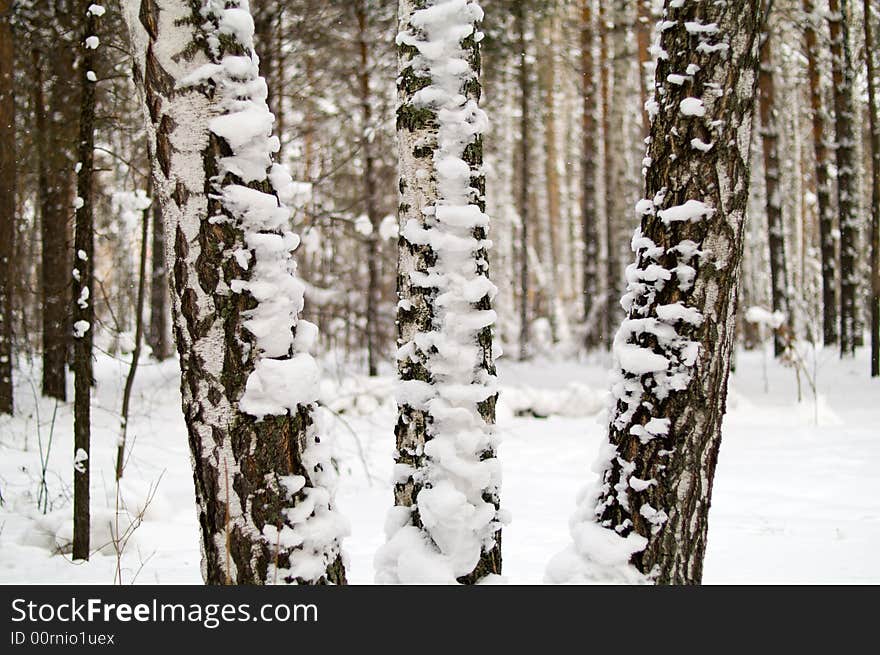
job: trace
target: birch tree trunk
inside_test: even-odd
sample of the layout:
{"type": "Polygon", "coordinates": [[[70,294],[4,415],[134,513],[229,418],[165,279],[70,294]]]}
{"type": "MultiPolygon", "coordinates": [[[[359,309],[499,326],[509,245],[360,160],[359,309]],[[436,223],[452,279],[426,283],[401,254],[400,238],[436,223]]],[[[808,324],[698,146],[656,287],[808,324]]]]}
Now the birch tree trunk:
{"type": "Polygon", "coordinates": [[[627,271],[628,286],[622,302],[628,313],[615,338],[614,351],[618,367],[612,393],[616,401],[609,428],[609,440],[602,450],[599,489],[584,495],[572,523],[573,547],[556,557],[547,570],[548,581],[603,581],[693,584],[701,581],[712,487],[734,341],[736,302],[748,192],[748,170],[761,17],[760,0],[701,0],[685,3],[666,0],[655,82],[656,93],[648,103],[652,119],[644,198],[635,207],[643,220],[631,243],[637,259],[627,271]]]}
{"type": "Polygon", "coordinates": [[[16,152],[14,86],[14,46],[12,24],[12,0],[0,0],[0,414],[13,414],[13,273],[15,269],[16,179],[16,152]]]}
{"type": "Polygon", "coordinates": [[[847,0],[829,0],[829,11],[827,15],[831,38],[832,72],[834,92],[836,157],[840,238],[840,348],[842,356],[854,354],[856,342],[856,298],[858,283],[858,239],[859,235],[857,159],[855,153],[855,133],[854,122],[856,118],[853,95],[853,72],[849,41],[849,29],[847,11],[847,0]]]}
{"type": "Polygon", "coordinates": [[[490,304],[497,290],[488,278],[488,218],[484,212],[485,184],[482,167],[482,134],[488,122],[478,103],[480,96],[480,22],[484,14],[477,3],[466,0],[401,0],[399,7],[398,146],[400,165],[398,296],[398,368],[399,372],[395,504],[386,524],[388,540],[376,556],[377,582],[477,582],[501,570],[501,515],[499,511],[499,467],[494,430],[496,392],[491,330],[496,318],[490,304]]]}
{"type": "MultiPolygon", "coordinates": [[[[778,149],[779,137],[779,128],[777,117],[771,37],[768,30],[761,46],[761,57],[759,79],[759,99],[762,153],[766,192],[765,202],[770,260],[772,309],[783,314],[788,325],[793,328],[787,294],[788,287],[784,227],[780,193],[780,165],[778,149]]],[[[785,349],[783,336],[777,332],[774,336],[774,352],[778,358],[785,349]]]]}
{"type": "Polygon", "coordinates": [[[253,24],[246,0],[127,0],[125,14],[137,60],[136,79],[143,84],[147,122],[152,141],[154,186],[163,212],[176,341],[181,363],[183,406],[191,448],[203,554],[202,573],[207,584],[346,583],[339,545],[348,527],[334,509],[335,472],[330,459],[332,444],[321,426],[314,400],[318,381],[317,365],[310,354],[318,329],[298,317],[303,305],[303,284],[297,279],[291,253],[299,239],[288,230],[289,213],[276,196],[292,183],[284,169],[271,161],[280,144],[271,134],[273,118],[266,105],[267,88],[258,71],[253,46],[253,24]]]}

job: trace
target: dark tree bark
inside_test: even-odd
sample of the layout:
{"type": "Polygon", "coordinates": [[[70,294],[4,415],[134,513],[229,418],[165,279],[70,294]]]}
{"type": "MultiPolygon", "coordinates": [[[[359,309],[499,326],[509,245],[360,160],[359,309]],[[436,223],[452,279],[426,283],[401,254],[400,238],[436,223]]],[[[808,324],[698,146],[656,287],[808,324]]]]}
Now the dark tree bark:
{"type": "Polygon", "coordinates": [[[858,283],[858,260],[859,234],[857,160],[855,154],[855,112],[853,94],[853,71],[849,42],[848,5],[847,0],[829,0],[829,11],[827,15],[830,30],[834,95],[837,180],[840,235],[840,342],[841,356],[854,355],[856,343],[856,299],[858,283]]]}
{"type": "Polygon", "coordinates": [[[864,0],[864,23],[865,43],[869,45],[865,49],[868,92],[868,110],[870,130],[871,177],[871,290],[869,295],[871,323],[871,376],[880,376],[880,116],[878,116],[877,79],[877,68],[875,62],[876,49],[869,44],[876,44],[871,4],[870,0],[864,0]]]}
{"type": "Polygon", "coordinates": [[[582,515],[619,535],[633,566],[650,580],[663,584],[700,583],[712,486],[720,439],[735,326],[736,302],[748,192],[748,167],[762,15],[760,0],[697,0],[680,5],[667,0],[664,10],[666,25],[660,44],[666,56],[657,60],[654,115],[651,128],[644,200],[636,208],[644,216],[632,245],[637,254],[624,300],[628,314],[615,339],[615,353],[620,369],[613,391],[616,403],[609,430],[610,452],[598,495],[584,499],[582,515]],[[682,85],[669,82],[669,74],[691,71],[682,85]]]}
{"type": "Polygon", "coordinates": [[[558,342],[564,316],[558,309],[561,303],[560,268],[562,264],[561,249],[561,219],[559,166],[558,157],[555,96],[557,92],[556,73],[554,30],[556,29],[552,15],[544,19],[542,28],[544,38],[540,42],[544,50],[539,70],[539,83],[542,108],[544,139],[544,173],[546,204],[546,228],[539,228],[539,232],[547,231],[547,238],[544,242],[545,246],[539,252],[539,257],[544,260],[543,267],[546,277],[543,285],[546,297],[547,307],[553,341],[558,342]]]}
{"type": "Polygon", "coordinates": [[[17,171],[16,153],[14,86],[14,40],[11,22],[12,14],[12,0],[0,0],[0,414],[13,414],[13,316],[16,204],[15,200],[17,171]]]}
{"type": "Polygon", "coordinates": [[[317,422],[314,392],[318,368],[308,352],[314,340],[314,327],[297,318],[304,298],[290,253],[297,241],[287,228],[288,211],[279,205],[276,188],[290,180],[271,160],[278,143],[271,138],[271,121],[246,19],[240,20],[247,8],[235,0],[202,11],[202,3],[128,0],[129,29],[136,58],[136,81],[143,84],[148,129],[152,143],[154,184],[164,217],[175,335],[182,371],[181,390],[193,461],[203,557],[202,573],[207,584],[345,584],[340,541],[348,529],[333,507],[334,470],[327,451],[328,439],[317,422]],[[277,389],[278,378],[300,384],[297,393],[277,389]],[[236,29],[221,31],[221,22],[236,29]]]}
{"type": "MultiPolygon", "coordinates": [[[[780,168],[778,149],[779,134],[777,122],[771,37],[767,31],[761,49],[761,59],[759,79],[759,95],[761,138],[766,192],[765,202],[770,260],[772,310],[783,313],[787,325],[792,325],[789,310],[784,228],[779,184],[780,168]]],[[[785,350],[785,340],[777,330],[774,334],[774,352],[778,358],[785,350]]]]}
{"type": "Polygon", "coordinates": [[[637,23],[636,27],[639,68],[639,86],[642,112],[641,112],[643,132],[646,137],[650,129],[650,121],[644,107],[648,97],[647,93],[652,81],[646,76],[646,65],[650,60],[650,44],[653,26],[652,15],[652,0],[637,0],[637,23]]]}
{"type": "Polygon", "coordinates": [[[803,0],[805,52],[807,58],[812,122],[812,139],[814,151],[817,205],[819,223],[822,281],[823,319],[823,343],[827,346],[836,344],[838,340],[837,287],[837,262],[834,232],[834,211],[831,200],[833,182],[829,174],[830,156],[826,140],[826,126],[827,112],[824,105],[818,57],[819,50],[817,29],[822,23],[816,13],[813,0],[803,0]]]}
{"type": "Polygon", "coordinates": [[[520,223],[520,244],[519,281],[521,301],[520,310],[519,356],[522,361],[530,356],[530,301],[529,254],[529,237],[530,209],[529,205],[530,165],[530,133],[529,126],[531,89],[527,47],[527,8],[525,2],[517,2],[514,9],[515,28],[518,40],[519,62],[518,70],[520,98],[519,139],[520,143],[519,154],[519,176],[520,186],[517,200],[520,223]]]}
{"type": "Polygon", "coordinates": [[[169,314],[167,303],[168,295],[168,281],[165,266],[166,255],[165,250],[165,236],[161,208],[159,202],[154,199],[149,210],[152,220],[151,258],[150,263],[150,323],[147,341],[151,349],[152,357],[159,361],[166,359],[171,355],[167,322],[169,314]]]}
{"type": "Polygon", "coordinates": [[[84,26],[81,44],[80,75],[81,91],[78,146],[77,195],[75,226],[72,323],[74,338],[74,474],[73,559],[88,559],[90,548],[90,483],[91,389],[93,382],[92,356],[94,327],[94,204],[93,191],[96,91],[96,82],[89,78],[95,71],[97,46],[92,45],[90,38],[96,36],[98,17],[90,8],[90,0],[82,0],[77,3],[84,26]]]}
{"type": "Polygon", "coordinates": [[[376,194],[378,190],[375,174],[376,163],[370,132],[374,128],[372,110],[372,97],[370,85],[370,68],[368,33],[368,3],[364,0],[359,0],[354,6],[358,28],[358,45],[360,65],[358,72],[362,128],[361,139],[361,150],[363,161],[363,194],[366,212],[372,229],[366,240],[366,252],[368,272],[368,285],[366,303],[366,326],[368,365],[369,376],[378,375],[378,364],[381,349],[379,307],[381,301],[380,250],[381,243],[379,230],[382,217],[379,213],[376,194]]]}
{"type": "MultiPolygon", "coordinates": [[[[424,0],[401,0],[397,123],[400,178],[398,288],[398,370],[400,381],[399,416],[395,431],[397,447],[394,522],[399,526],[377,557],[377,579],[384,582],[412,582],[412,567],[399,566],[400,550],[420,549],[416,557],[436,561],[445,573],[441,581],[471,584],[501,571],[501,529],[493,426],[495,419],[495,370],[492,352],[492,326],[495,316],[490,303],[495,290],[488,277],[488,219],[485,215],[485,181],[482,170],[484,115],[477,105],[480,97],[480,49],[475,33],[482,13],[470,2],[455,19],[457,42],[445,41],[445,48],[458,48],[469,67],[458,80],[444,74],[454,60],[444,54],[432,56],[419,50],[424,32],[417,27],[415,17],[430,4],[424,0]],[[455,539],[446,539],[445,520],[457,521],[465,516],[474,517],[455,539]],[[457,498],[454,518],[448,516],[434,503],[457,498]],[[422,101],[420,92],[430,86],[436,101],[422,101]],[[416,531],[418,540],[409,538],[416,531]]],[[[424,575],[438,583],[437,570],[433,568],[424,575]]]]}
{"type": "Polygon", "coordinates": [[[603,235],[605,243],[604,273],[605,281],[602,320],[602,332],[603,340],[607,348],[611,348],[617,321],[617,302],[619,298],[617,280],[619,265],[617,257],[618,243],[616,232],[617,221],[612,209],[617,205],[615,196],[618,192],[614,185],[613,169],[615,165],[615,159],[621,153],[614,153],[610,145],[612,140],[611,99],[611,82],[614,72],[613,65],[609,53],[609,21],[610,3],[599,2],[599,60],[600,90],[602,113],[603,154],[601,170],[604,180],[604,230],[603,235]]]}
{"type": "Polygon", "coordinates": [[[598,301],[598,224],[596,174],[598,161],[596,112],[598,103],[594,54],[596,25],[593,14],[593,0],[582,0],[581,13],[581,69],[582,81],[581,92],[583,105],[582,114],[581,170],[582,180],[581,215],[584,245],[583,280],[583,314],[586,331],[585,346],[588,350],[596,348],[599,344],[600,327],[596,310],[602,306],[602,302],[598,301]]]}
{"type": "Polygon", "coordinates": [[[69,84],[73,72],[63,63],[64,53],[50,59],[47,53],[37,49],[33,54],[35,76],[33,96],[37,131],[39,206],[41,237],[42,360],[42,391],[44,395],[66,401],[66,368],[69,342],[69,305],[71,291],[69,273],[69,233],[68,220],[71,214],[71,192],[69,162],[66,155],[69,142],[62,130],[63,116],[69,116],[71,106],[69,84]],[[49,79],[44,84],[44,73],[48,73],[49,79]],[[44,85],[48,90],[48,98],[44,92],[44,85]],[[45,66],[48,59],[52,65],[45,66]]]}

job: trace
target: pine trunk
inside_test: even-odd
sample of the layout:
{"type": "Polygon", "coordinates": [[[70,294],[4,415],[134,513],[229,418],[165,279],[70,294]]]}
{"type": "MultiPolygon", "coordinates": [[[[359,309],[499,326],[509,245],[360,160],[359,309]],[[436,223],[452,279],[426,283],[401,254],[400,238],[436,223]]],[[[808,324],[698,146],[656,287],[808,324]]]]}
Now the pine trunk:
{"type": "Polygon", "coordinates": [[[651,63],[650,52],[652,24],[652,0],[637,0],[637,22],[636,29],[637,35],[639,87],[640,93],[640,113],[642,120],[642,127],[645,137],[650,132],[650,122],[644,106],[648,98],[647,94],[652,84],[652,79],[648,75],[648,67],[651,63]]]}
{"type": "Polygon", "coordinates": [[[75,222],[72,322],[74,359],[74,487],[73,510],[73,559],[89,560],[90,542],[90,487],[91,389],[93,382],[92,354],[95,316],[94,309],[94,207],[93,188],[96,98],[96,82],[88,78],[94,75],[97,46],[92,45],[91,38],[96,37],[98,17],[90,7],[91,1],[76,3],[85,24],[81,43],[82,57],[80,61],[81,87],[78,148],[77,195],[75,222]]]}
{"type": "Polygon", "coordinates": [[[12,25],[12,0],[0,0],[0,414],[13,414],[13,315],[15,242],[16,224],[16,145],[14,89],[14,45],[12,25]]]}
{"type": "Polygon", "coordinates": [[[610,5],[600,1],[599,12],[599,65],[602,118],[603,151],[602,166],[604,197],[604,277],[605,283],[602,320],[602,336],[605,344],[610,350],[616,324],[617,302],[619,295],[617,289],[617,252],[618,246],[615,227],[617,223],[614,211],[617,191],[614,184],[615,158],[622,154],[613,152],[611,145],[613,138],[611,94],[614,70],[610,55],[611,43],[610,5]]]}
{"type": "Polygon", "coordinates": [[[528,64],[527,39],[527,13],[522,3],[517,3],[514,17],[519,49],[519,75],[520,109],[519,126],[520,130],[519,167],[519,187],[517,200],[520,223],[520,244],[519,279],[521,300],[520,305],[520,321],[519,356],[522,361],[530,356],[530,310],[531,304],[530,293],[529,262],[530,200],[529,196],[530,174],[530,132],[529,127],[530,105],[530,74],[528,64]]]}
{"type": "Polygon", "coordinates": [[[366,326],[368,365],[369,376],[378,375],[378,362],[381,354],[379,308],[381,300],[380,257],[380,230],[381,216],[378,209],[376,196],[378,189],[375,177],[375,156],[373,152],[371,132],[374,128],[372,112],[372,98],[370,86],[370,67],[367,32],[368,22],[368,6],[364,0],[360,0],[355,6],[356,19],[358,26],[358,45],[360,60],[358,72],[362,125],[361,136],[361,155],[363,159],[363,195],[366,212],[372,229],[366,240],[366,252],[368,271],[368,285],[366,303],[366,326]]]}
{"type": "MultiPolygon", "coordinates": [[[[779,183],[780,165],[778,150],[779,135],[777,122],[771,37],[768,31],[761,47],[761,59],[759,79],[759,96],[761,137],[765,185],[765,202],[770,260],[772,310],[781,312],[785,317],[786,324],[791,327],[791,319],[787,294],[787,270],[784,229],[779,183]]],[[[777,331],[774,335],[774,352],[778,358],[786,348],[783,336],[777,331]]]]}
{"type": "Polygon", "coordinates": [[[829,0],[829,12],[827,16],[831,38],[832,74],[834,90],[836,157],[840,235],[840,348],[842,357],[854,354],[856,343],[856,299],[858,283],[858,240],[859,234],[857,161],[855,150],[855,112],[853,94],[853,72],[849,41],[849,27],[847,11],[847,0],[829,0]]]}
{"type": "Polygon", "coordinates": [[[546,261],[547,278],[546,283],[548,309],[553,341],[557,342],[563,331],[564,313],[559,310],[561,303],[561,287],[560,267],[562,263],[561,250],[561,223],[559,157],[557,144],[556,107],[557,79],[553,52],[555,48],[554,37],[555,24],[552,18],[546,20],[543,29],[545,33],[543,62],[541,68],[541,82],[543,100],[544,146],[544,171],[547,215],[546,230],[548,234],[547,247],[541,252],[546,261]]]}
{"type": "MultiPolygon", "coordinates": [[[[880,376],[880,116],[878,116],[877,77],[877,69],[875,61],[875,48],[870,46],[865,48],[868,94],[868,110],[870,130],[871,173],[871,289],[869,294],[871,323],[871,376],[880,376]]],[[[866,44],[875,44],[874,20],[870,0],[864,0],[864,31],[866,44]]]]}
{"type": "Polygon", "coordinates": [[[598,298],[599,287],[598,272],[598,223],[596,173],[598,160],[597,141],[597,122],[596,115],[598,100],[594,54],[596,25],[594,19],[593,0],[582,0],[581,17],[581,70],[582,80],[581,93],[583,105],[582,114],[581,172],[582,178],[581,212],[583,247],[583,299],[585,330],[585,346],[589,351],[599,345],[600,328],[596,309],[603,305],[598,298]]]}
{"type": "Polygon", "coordinates": [[[501,530],[498,489],[498,462],[495,456],[495,370],[492,353],[492,327],[496,316],[490,305],[496,290],[488,276],[488,218],[485,214],[482,133],[488,122],[478,103],[481,93],[478,25],[483,12],[474,1],[461,5],[453,0],[401,0],[399,7],[398,55],[399,59],[397,128],[400,175],[398,291],[398,370],[399,374],[395,506],[386,525],[388,540],[376,557],[378,582],[456,582],[472,584],[501,571],[501,530]],[[455,76],[446,73],[454,63],[467,62],[455,76]]]}
{"type": "Polygon", "coordinates": [[[259,76],[247,3],[234,1],[128,0],[126,17],[137,60],[136,81],[142,82],[148,128],[154,145],[153,170],[156,194],[162,208],[172,292],[174,327],[182,371],[183,408],[191,447],[203,555],[202,574],[208,584],[345,584],[340,542],[348,528],[333,507],[334,470],[329,437],[322,431],[316,407],[317,366],[309,353],[317,334],[314,326],[298,319],[303,303],[303,289],[290,254],[299,241],[288,229],[289,211],[278,203],[277,190],[292,183],[283,168],[271,161],[279,143],[271,135],[272,117],[267,107],[265,81],[259,76]]]}
{"type": "Polygon", "coordinates": [[[37,50],[34,54],[35,73],[34,98],[37,133],[39,205],[41,236],[42,365],[42,391],[45,396],[66,401],[66,370],[69,342],[70,263],[68,234],[71,203],[70,171],[66,155],[67,144],[61,132],[62,127],[59,123],[69,110],[69,91],[66,87],[72,74],[62,63],[63,55],[52,59],[52,66],[44,68],[46,54],[37,50]],[[43,72],[48,72],[48,96],[44,93],[43,72]]]}
{"type": "Polygon", "coordinates": [[[622,301],[628,313],[615,338],[615,356],[619,369],[611,391],[616,401],[602,458],[604,465],[598,492],[585,495],[571,528],[576,545],[553,562],[547,579],[645,581],[667,584],[697,584],[701,580],[713,480],[719,445],[734,337],[737,292],[747,203],[753,106],[758,66],[758,37],[762,26],[760,0],[698,0],[686,3],[666,2],[655,82],[657,93],[649,103],[652,117],[644,199],[636,205],[643,220],[631,243],[637,259],[627,270],[628,290],[622,301]]]}
{"type": "Polygon", "coordinates": [[[818,57],[819,49],[816,24],[820,20],[816,14],[812,0],[803,0],[805,52],[807,58],[812,122],[812,139],[814,148],[816,188],[822,275],[823,343],[828,346],[838,343],[837,276],[836,246],[834,235],[834,212],[831,199],[832,189],[832,180],[829,174],[830,157],[826,139],[826,122],[827,112],[824,105],[818,57]]]}

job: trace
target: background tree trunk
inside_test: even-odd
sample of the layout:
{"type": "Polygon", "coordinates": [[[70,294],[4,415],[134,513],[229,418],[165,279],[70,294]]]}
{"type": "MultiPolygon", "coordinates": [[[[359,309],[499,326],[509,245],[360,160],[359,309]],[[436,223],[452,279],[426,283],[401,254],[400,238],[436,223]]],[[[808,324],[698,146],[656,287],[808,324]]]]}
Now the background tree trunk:
{"type": "Polygon", "coordinates": [[[598,219],[596,173],[599,163],[597,147],[597,123],[596,116],[599,100],[596,82],[596,69],[594,53],[596,29],[593,0],[581,0],[581,70],[582,80],[581,93],[583,105],[582,112],[581,172],[582,178],[581,215],[584,247],[583,276],[583,293],[585,332],[585,345],[588,350],[599,346],[600,327],[596,310],[604,304],[598,297],[599,290],[598,267],[598,219]]]}
{"type": "Polygon", "coordinates": [[[878,116],[877,79],[877,68],[875,64],[875,47],[871,44],[876,44],[871,4],[870,0],[864,0],[864,12],[865,54],[867,73],[869,126],[870,124],[871,180],[871,288],[869,295],[871,323],[871,376],[880,376],[880,116],[878,116]]]}
{"type": "MultiPolygon", "coordinates": [[[[770,260],[772,310],[781,312],[785,317],[785,324],[792,328],[793,326],[787,295],[788,291],[784,227],[781,202],[781,190],[779,185],[780,165],[778,149],[779,135],[777,122],[771,37],[769,31],[764,36],[764,41],[761,47],[761,58],[759,80],[759,94],[761,137],[765,185],[765,202],[770,260]]],[[[774,335],[774,352],[778,358],[785,350],[785,340],[777,331],[774,335]]]]}
{"type": "Polygon", "coordinates": [[[853,74],[850,50],[847,0],[829,0],[829,12],[827,16],[831,38],[832,72],[834,92],[836,153],[839,222],[840,228],[840,347],[842,356],[854,354],[856,343],[856,298],[858,283],[858,244],[860,223],[858,213],[858,200],[859,196],[855,149],[855,114],[853,95],[853,74]]]}
{"type": "Polygon", "coordinates": [[[366,213],[372,230],[366,239],[366,252],[368,272],[368,281],[366,299],[366,327],[368,363],[368,374],[375,377],[378,373],[378,363],[380,355],[380,334],[379,305],[381,301],[380,256],[380,225],[382,218],[378,210],[376,199],[378,190],[375,175],[375,160],[373,149],[371,132],[374,128],[372,110],[373,102],[370,85],[370,69],[369,46],[367,33],[369,16],[367,3],[363,0],[359,0],[354,9],[358,26],[358,39],[360,59],[360,67],[358,71],[362,128],[360,143],[363,162],[363,194],[366,213]]]}
{"type": "Polygon", "coordinates": [[[152,220],[150,291],[150,324],[148,336],[148,342],[153,357],[160,362],[171,355],[167,321],[169,314],[167,303],[168,295],[168,280],[165,267],[166,254],[164,228],[160,204],[151,192],[152,203],[149,210],[152,220]]]}
{"type": "Polygon", "coordinates": [[[62,128],[67,124],[77,125],[77,120],[66,121],[72,106],[69,80],[73,79],[72,62],[66,61],[63,52],[50,57],[45,52],[35,51],[36,75],[34,93],[37,132],[40,188],[39,209],[41,229],[42,353],[42,391],[44,395],[66,401],[66,368],[69,343],[69,304],[71,299],[69,237],[69,220],[73,212],[71,206],[71,180],[72,168],[66,153],[74,139],[67,139],[62,128]],[[44,92],[44,72],[50,74],[47,82],[48,98],[44,92]],[[52,65],[45,66],[48,59],[52,65]]]}
{"type": "Polygon", "coordinates": [[[92,352],[95,327],[94,296],[94,195],[93,191],[96,95],[96,81],[89,78],[94,76],[97,44],[93,45],[92,39],[97,37],[98,15],[89,7],[93,4],[88,0],[77,2],[80,20],[84,23],[81,42],[82,54],[80,65],[81,102],[80,106],[75,227],[72,323],[74,339],[74,456],[73,559],[89,559],[90,543],[90,491],[91,389],[93,382],[92,352]]]}
{"type": "Polygon", "coordinates": [[[823,344],[829,346],[838,343],[837,268],[836,245],[834,235],[834,211],[831,200],[832,180],[829,174],[829,152],[826,141],[826,121],[827,113],[824,104],[819,63],[819,47],[816,29],[822,23],[816,12],[813,0],[803,0],[805,52],[807,58],[812,122],[812,140],[814,149],[816,188],[822,275],[823,344]]]}
{"type": "Polygon", "coordinates": [[[531,304],[529,270],[529,247],[530,213],[529,208],[530,162],[530,130],[529,126],[530,104],[530,74],[528,64],[527,30],[528,31],[527,12],[522,3],[516,3],[514,18],[519,50],[519,85],[520,101],[519,136],[520,146],[519,150],[520,186],[518,190],[518,209],[520,221],[520,251],[519,272],[520,294],[521,298],[520,311],[519,357],[522,361],[530,357],[530,310],[531,304]]]}
{"type": "Polygon", "coordinates": [[[0,414],[13,414],[13,369],[14,359],[13,336],[13,310],[15,258],[16,209],[16,182],[17,178],[14,79],[14,39],[12,25],[12,0],[0,0],[0,414]]]}

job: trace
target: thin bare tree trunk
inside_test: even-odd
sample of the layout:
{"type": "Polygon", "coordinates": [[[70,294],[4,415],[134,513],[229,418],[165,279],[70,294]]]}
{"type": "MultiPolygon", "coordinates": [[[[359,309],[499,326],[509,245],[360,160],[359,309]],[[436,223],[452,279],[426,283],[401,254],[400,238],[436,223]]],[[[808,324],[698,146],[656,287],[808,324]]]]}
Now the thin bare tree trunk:
{"type": "Polygon", "coordinates": [[[12,0],[0,0],[0,414],[13,414],[13,366],[14,362],[13,333],[14,262],[15,256],[16,216],[16,155],[14,77],[14,41],[12,25],[12,0]]]}
{"type": "Polygon", "coordinates": [[[520,323],[519,356],[522,361],[530,356],[530,285],[528,260],[530,219],[529,205],[530,163],[530,136],[529,132],[530,100],[530,85],[526,33],[528,28],[527,24],[526,9],[521,2],[515,7],[515,29],[517,34],[519,54],[520,128],[519,177],[520,187],[518,191],[518,208],[520,220],[520,256],[519,277],[521,301],[520,306],[520,323]]]}
{"type": "Polygon", "coordinates": [[[93,382],[92,354],[95,317],[94,306],[94,206],[93,192],[96,96],[96,82],[89,78],[94,75],[97,45],[93,45],[92,39],[97,37],[98,15],[88,0],[81,0],[76,3],[84,26],[81,43],[82,57],[80,64],[81,101],[79,123],[79,140],[75,226],[73,291],[74,379],[74,456],[73,559],[88,559],[90,548],[90,485],[91,389],[93,382]]]}
{"type": "Polygon", "coordinates": [[[159,361],[166,359],[171,355],[167,321],[169,314],[167,303],[169,290],[165,264],[166,257],[164,228],[161,209],[158,201],[154,199],[149,210],[152,220],[152,233],[150,267],[150,323],[147,341],[151,350],[152,357],[159,361]]]}
{"type": "Polygon", "coordinates": [[[849,40],[847,0],[829,0],[829,11],[827,15],[831,38],[832,72],[834,91],[838,208],[840,231],[840,344],[841,356],[854,355],[856,343],[856,298],[858,283],[858,245],[859,235],[857,162],[855,152],[855,112],[853,94],[853,74],[849,40]]]}
{"type": "Polygon", "coordinates": [[[603,304],[599,297],[599,273],[598,268],[599,246],[596,172],[600,163],[597,146],[597,123],[596,114],[599,100],[596,82],[596,70],[594,53],[596,29],[593,0],[581,0],[581,70],[582,80],[581,93],[583,105],[582,114],[581,172],[582,178],[581,215],[584,246],[583,253],[583,300],[585,331],[585,346],[589,351],[600,344],[600,327],[596,310],[603,304]]]}
{"type": "MultiPolygon", "coordinates": [[[[58,114],[61,110],[60,104],[66,101],[67,92],[62,94],[58,80],[61,72],[50,69],[49,93],[46,99],[43,81],[45,53],[34,51],[35,80],[34,85],[34,97],[37,132],[39,207],[41,238],[42,359],[42,391],[44,395],[66,401],[66,370],[69,340],[68,327],[68,313],[70,300],[68,222],[70,213],[69,172],[65,170],[64,153],[57,142],[58,114]]],[[[52,68],[61,68],[60,62],[52,68]]]]}
{"type": "Polygon", "coordinates": [[[358,72],[362,128],[360,143],[363,161],[363,195],[366,211],[372,229],[366,240],[366,252],[368,272],[368,286],[366,302],[366,326],[368,365],[369,376],[378,375],[378,363],[380,355],[380,323],[378,311],[381,300],[380,256],[380,229],[381,217],[378,209],[376,195],[378,190],[375,175],[375,159],[370,131],[374,129],[372,111],[372,98],[370,84],[370,75],[369,46],[367,33],[369,9],[366,0],[358,0],[354,9],[358,26],[358,41],[360,61],[358,72]]]}
{"type": "MultiPolygon", "coordinates": [[[[761,139],[766,192],[765,202],[770,260],[772,310],[783,313],[787,326],[793,329],[792,318],[789,310],[784,228],[779,184],[780,166],[778,149],[779,135],[777,116],[771,37],[768,31],[764,36],[764,41],[761,47],[761,59],[759,79],[759,96],[761,139]]],[[[774,352],[778,358],[785,349],[784,337],[777,331],[774,335],[774,352]]]]}
{"type": "Polygon", "coordinates": [[[604,229],[603,236],[605,244],[604,253],[604,278],[605,282],[602,319],[602,330],[603,340],[607,348],[611,348],[615,325],[615,309],[619,295],[616,290],[617,272],[615,225],[612,171],[614,164],[613,160],[615,155],[610,146],[612,128],[611,119],[611,84],[613,69],[609,56],[609,9],[608,4],[600,0],[598,20],[599,24],[599,64],[603,151],[602,166],[604,197],[604,229]]]}
{"type": "Polygon", "coordinates": [[[135,341],[131,356],[131,360],[124,387],[121,411],[121,423],[115,470],[116,480],[122,479],[124,471],[130,401],[141,352],[141,345],[143,341],[144,324],[143,315],[145,300],[145,291],[149,225],[154,214],[153,206],[158,204],[153,198],[152,175],[149,175],[147,185],[147,194],[151,199],[151,205],[143,210],[142,215],[141,238],[141,248],[139,260],[137,296],[135,314],[135,341]]]}
{"type": "Polygon", "coordinates": [[[877,77],[877,69],[875,63],[875,42],[871,0],[863,0],[864,11],[865,55],[867,71],[868,101],[868,110],[870,130],[871,175],[871,290],[869,295],[871,320],[871,376],[880,376],[880,116],[878,116],[877,77]]]}
{"type": "Polygon", "coordinates": [[[561,303],[560,273],[559,269],[562,262],[560,252],[561,230],[560,183],[557,140],[556,117],[556,88],[557,80],[554,56],[556,45],[554,41],[555,22],[549,17],[544,24],[544,51],[540,80],[543,93],[544,151],[544,170],[546,198],[549,257],[546,263],[547,274],[546,288],[549,318],[554,342],[558,341],[563,326],[564,316],[558,309],[561,303]]]}
{"type": "Polygon", "coordinates": [[[814,150],[816,187],[822,276],[823,344],[829,346],[838,343],[837,282],[836,246],[834,235],[834,212],[831,200],[832,180],[829,174],[830,156],[826,141],[826,111],[824,105],[818,56],[819,52],[817,33],[817,27],[822,24],[816,13],[813,0],[803,0],[805,52],[807,58],[812,122],[812,139],[814,150]]]}

